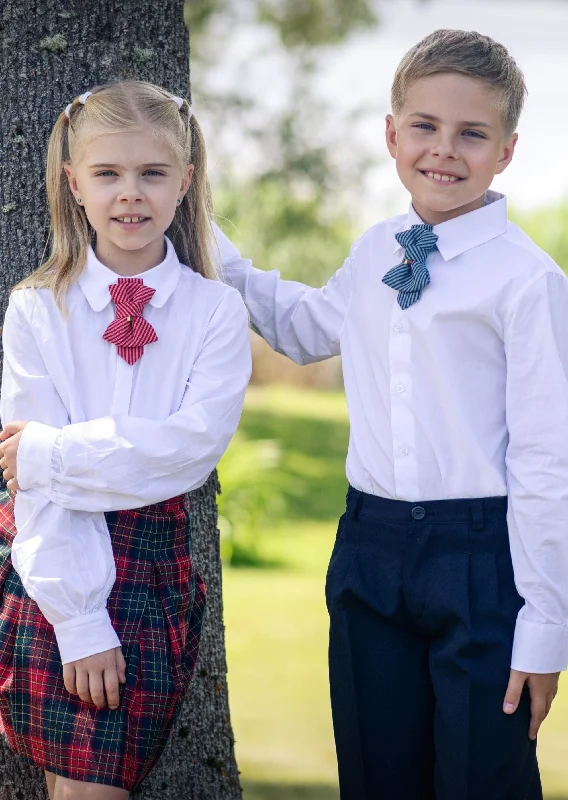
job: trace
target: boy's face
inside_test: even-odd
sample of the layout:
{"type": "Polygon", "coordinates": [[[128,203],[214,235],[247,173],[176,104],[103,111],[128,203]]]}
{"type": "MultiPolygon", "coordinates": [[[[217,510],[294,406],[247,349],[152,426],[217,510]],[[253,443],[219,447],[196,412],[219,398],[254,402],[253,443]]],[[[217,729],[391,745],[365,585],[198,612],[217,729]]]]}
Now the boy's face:
{"type": "Polygon", "coordinates": [[[420,79],[411,86],[402,109],[395,117],[387,115],[386,136],[389,152],[395,160],[400,180],[411,195],[415,210],[424,221],[435,225],[483,206],[485,192],[491,185],[494,175],[502,172],[511,161],[518,134],[505,138],[503,117],[495,90],[483,81],[454,73],[441,73],[420,79]]]}

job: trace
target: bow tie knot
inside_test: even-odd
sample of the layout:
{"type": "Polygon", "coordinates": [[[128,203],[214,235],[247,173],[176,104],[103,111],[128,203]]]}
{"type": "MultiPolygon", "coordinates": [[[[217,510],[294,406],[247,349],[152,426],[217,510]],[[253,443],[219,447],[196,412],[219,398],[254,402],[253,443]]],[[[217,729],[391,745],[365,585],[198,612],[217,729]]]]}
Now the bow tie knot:
{"type": "Polygon", "coordinates": [[[109,286],[111,298],[116,308],[116,318],[107,328],[103,335],[103,339],[117,346],[119,355],[131,365],[135,363],[142,355],[145,345],[155,342],[158,338],[154,329],[143,317],[144,305],[151,300],[155,292],[153,288],[145,286],[141,278],[119,278],[117,283],[109,286]]]}
{"type": "Polygon", "coordinates": [[[426,264],[426,260],[429,253],[436,249],[438,236],[433,233],[433,226],[429,224],[415,224],[408,230],[398,233],[395,237],[397,241],[405,250],[405,257],[401,263],[387,272],[383,278],[384,283],[398,291],[397,301],[402,309],[406,309],[420,298],[422,290],[430,283],[430,275],[426,264]]]}

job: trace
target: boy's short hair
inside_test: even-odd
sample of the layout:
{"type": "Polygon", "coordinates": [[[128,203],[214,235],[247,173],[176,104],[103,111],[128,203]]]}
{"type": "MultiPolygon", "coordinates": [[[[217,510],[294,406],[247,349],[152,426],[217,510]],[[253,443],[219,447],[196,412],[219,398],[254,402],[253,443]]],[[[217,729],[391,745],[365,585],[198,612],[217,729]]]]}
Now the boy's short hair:
{"type": "Polygon", "coordinates": [[[527,92],[523,73],[505,47],[489,37],[473,31],[439,29],[428,35],[410,49],[402,59],[395,73],[391,91],[392,110],[396,114],[402,109],[409,89],[419,79],[439,73],[457,73],[482,80],[495,89],[500,96],[506,137],[512,135],[516,129],[527,92]]]}

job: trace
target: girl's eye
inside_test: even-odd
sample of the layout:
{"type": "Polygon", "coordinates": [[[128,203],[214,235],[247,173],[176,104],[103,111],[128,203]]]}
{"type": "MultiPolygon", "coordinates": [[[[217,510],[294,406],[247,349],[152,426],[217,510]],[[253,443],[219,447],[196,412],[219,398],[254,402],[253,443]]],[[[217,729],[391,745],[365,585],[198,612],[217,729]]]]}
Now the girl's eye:
{"type": "Polygon", "coordinates": [[[477,131],[471,130],[467,130],[469,131],[464,131],[463,135],[468,137],[471,138],[477,138],[483,139],[487,138],[481,133],[477,131]]]}
{"type": "Polygon", "coordinates": [[[97,173],[96,172],[96,177],[105,177],[117,175],[115,174],[117,173],[112,170],[105,170],[105,171],[97,173]]]}
{"type": "Polygon", "coordinates": [[[158,176],[163,176],[164,174],[163,172],[156,170],[148,170],[143,174],[151,177],[158,176]]]}

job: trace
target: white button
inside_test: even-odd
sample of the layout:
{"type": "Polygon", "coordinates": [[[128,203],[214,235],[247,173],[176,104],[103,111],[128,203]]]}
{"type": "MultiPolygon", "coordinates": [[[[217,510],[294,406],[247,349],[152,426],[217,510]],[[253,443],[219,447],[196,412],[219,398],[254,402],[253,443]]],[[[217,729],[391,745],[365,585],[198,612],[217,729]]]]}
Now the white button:
{"type": "Polygon", "coordinates": [[[408,455],[409,451],[408,448],[404,447],[401,447],[399,451],[401,456],[404,456],[408,455]]]}
{"type": "Polygon", "coordinates": [[[398,322],[395,326],[394,324],[394,330],[397,332],[402,332],[403,330],[403,325],[399,323],[398,322]]]}
{"type": "Polygon", "coordinates": [[[398,393],[402,393],[405,391],[405,387],[401,384],[398,384],[395,388],[396,392],[398,393]]]}

